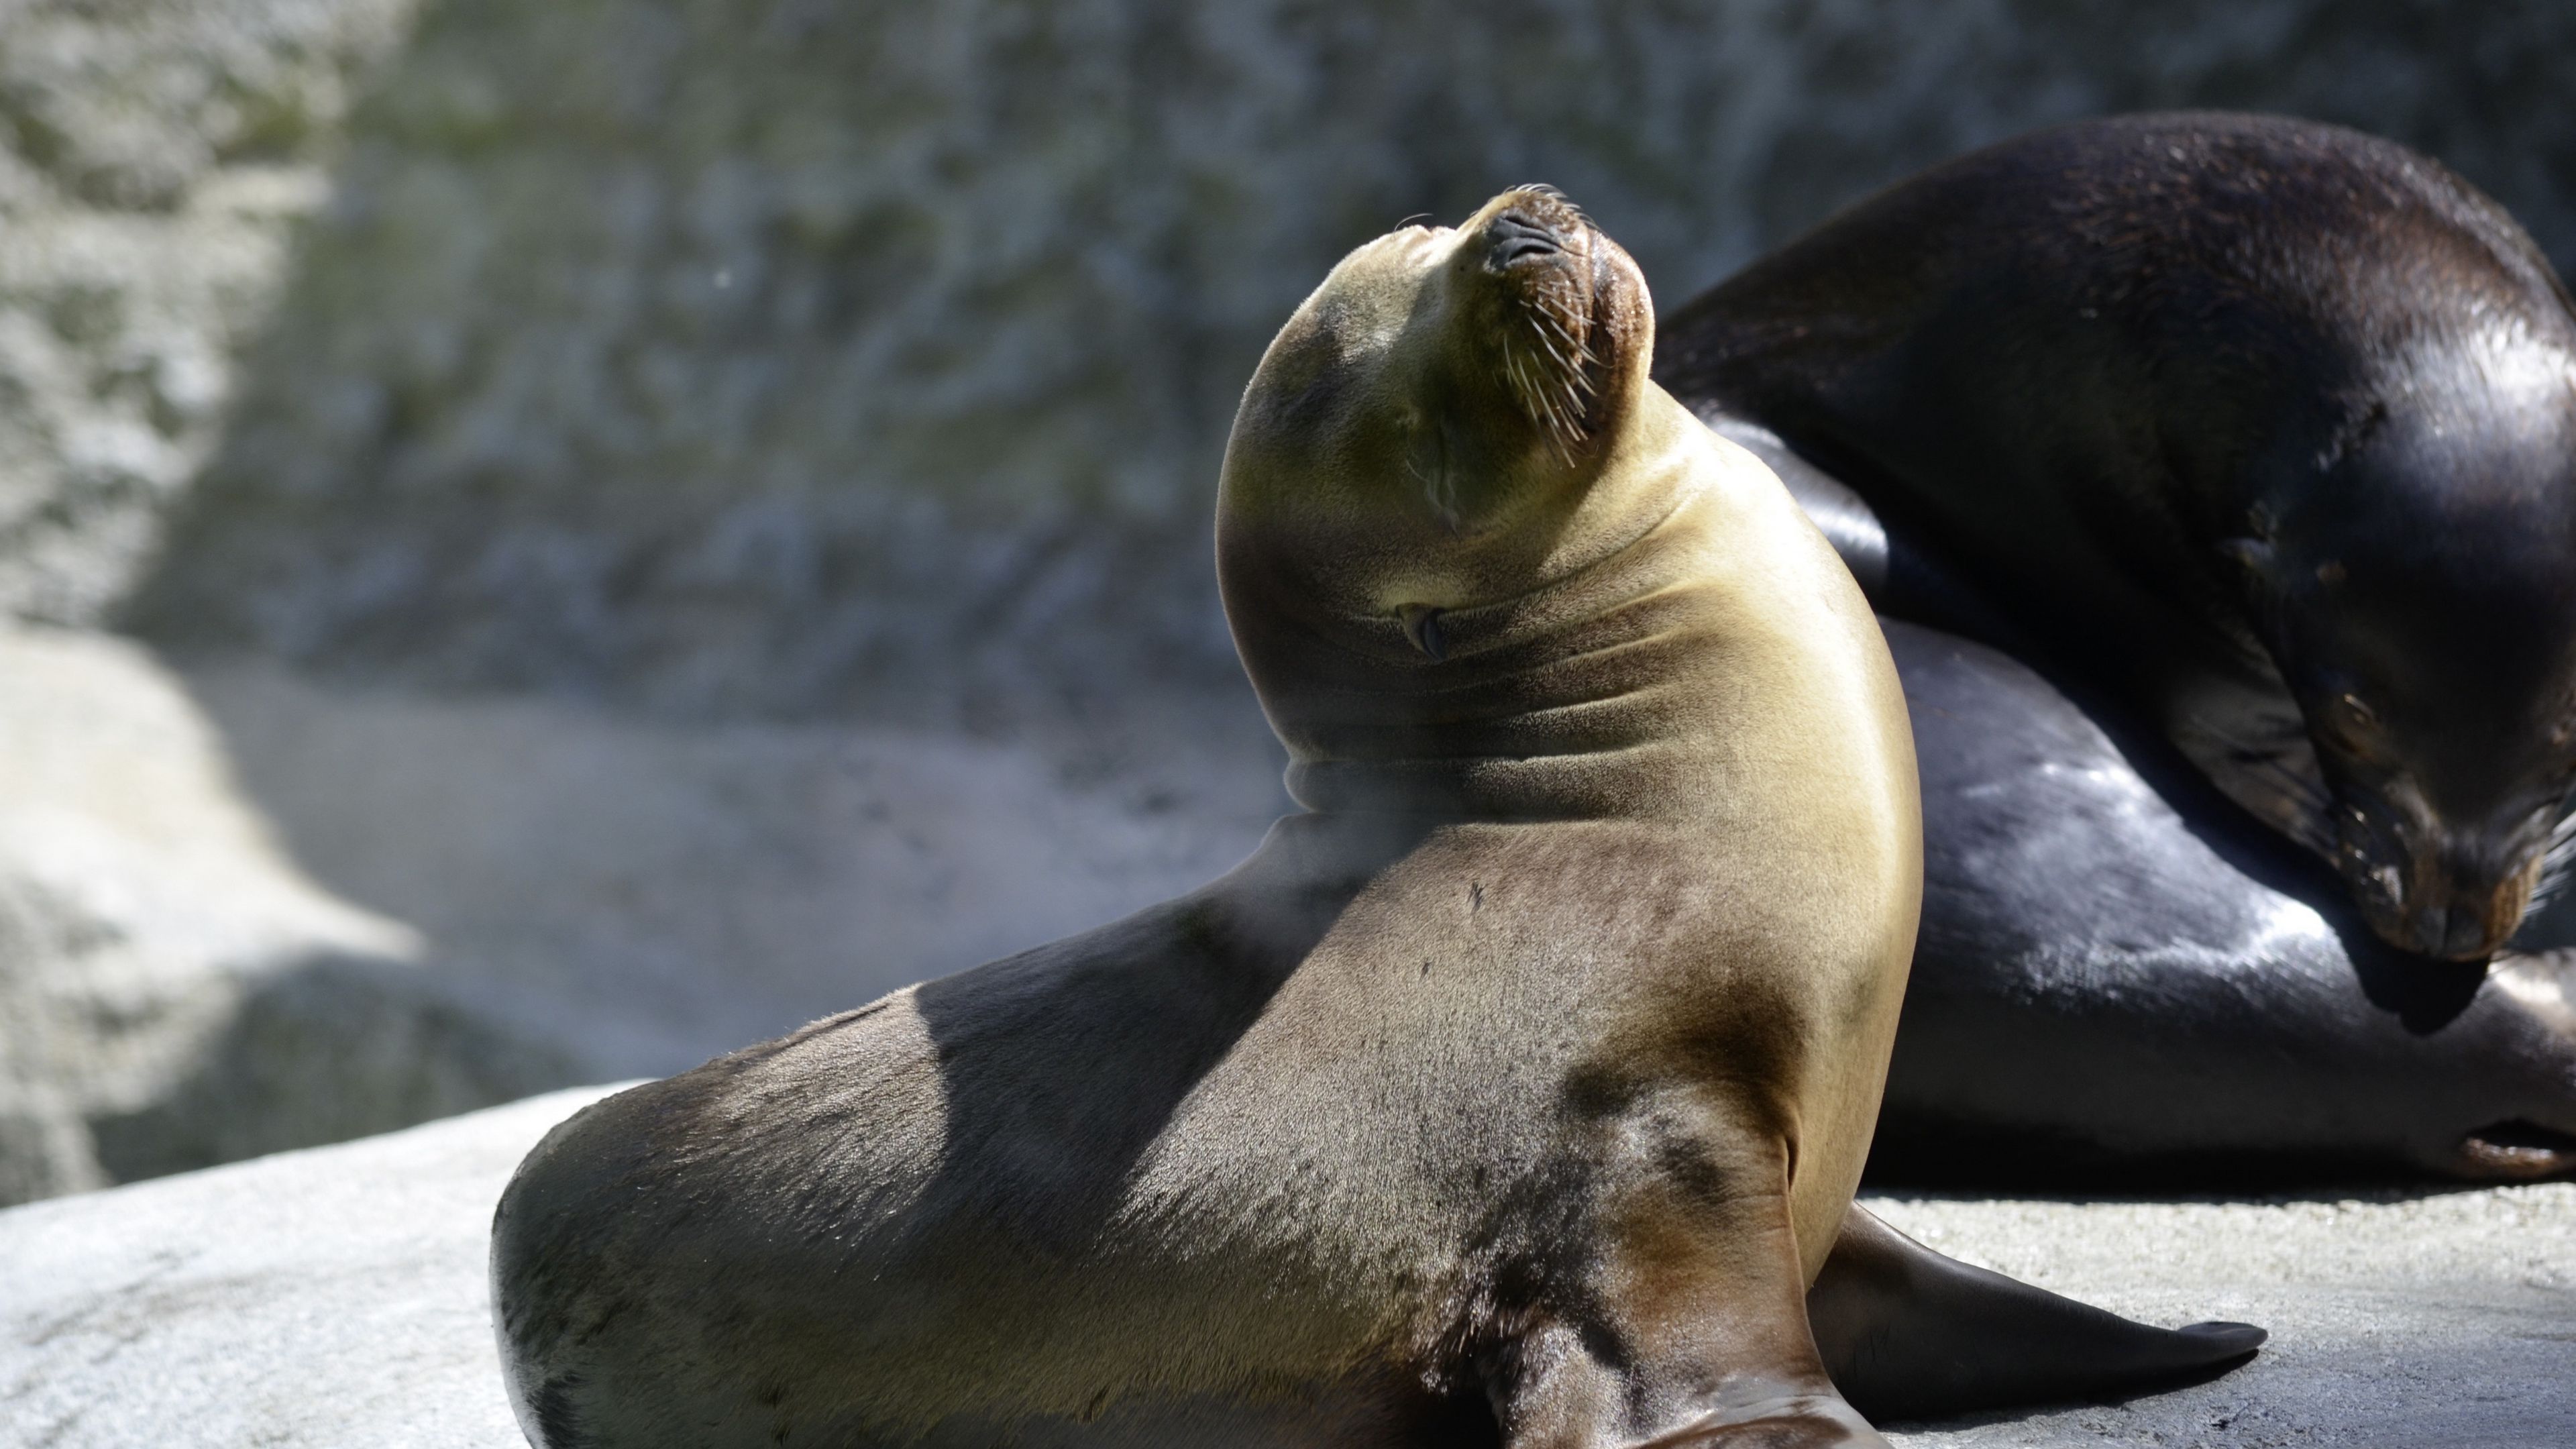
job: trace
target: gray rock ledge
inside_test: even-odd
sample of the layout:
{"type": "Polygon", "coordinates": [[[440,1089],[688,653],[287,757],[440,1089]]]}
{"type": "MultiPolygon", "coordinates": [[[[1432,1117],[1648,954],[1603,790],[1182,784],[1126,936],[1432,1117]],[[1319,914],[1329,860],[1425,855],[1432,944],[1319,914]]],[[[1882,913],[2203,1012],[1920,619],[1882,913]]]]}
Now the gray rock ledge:
{"type": "MultiPolygon", "coordinates": [[[[500,1390],[486,1303],[484,1246],[491,1207],[509,1171],[546,1128],[607,1089],[586,1087],[382,1136],[0,1211],[0,1444],[32,1446],[418,1446],[441,1449],[510,1449],[521,1442],[500,1390]]],[[[2274,1342],[2251,1366],[2209,1384],[2122,1404],[1910,1429],[1893,1437],[1913,1449],[2090,1444],[2182,1446],[2442,1446],[2446,1449],[2565,1446],[2576,1429],[2576,1184],[2477,1191],[2243,1202],[2063,1202],[1872,1198],[1882,1214],[1943,1249],[2155,1321],[2230,1316],[2268,1324],[2274,1342]]]]}

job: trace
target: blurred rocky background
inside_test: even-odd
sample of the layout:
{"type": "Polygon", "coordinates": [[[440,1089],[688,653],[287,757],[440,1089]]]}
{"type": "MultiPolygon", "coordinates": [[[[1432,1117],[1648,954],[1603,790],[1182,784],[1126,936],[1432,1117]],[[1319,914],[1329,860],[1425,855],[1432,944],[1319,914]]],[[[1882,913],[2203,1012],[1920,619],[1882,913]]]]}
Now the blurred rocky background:
{"type": "Polygon", "coordinates": [[[1246,850],[1281,803],[1273,749],[1230,659],[1205,534],[1232,402],[1270,333],[1342,251],[1417,212],[1452,220],[1507,183],[1562,185],[1633,251],[1668,305],[1879,183],[2016,130],[2109,110],[2194,106],[2292,110],[2398,137],[2443,159],[2513,207],[2563,269],[2576,260],[2576,10],[2542,3],[2388,0],[1729,0],[1699,5],[1125,0],[11,0],[0,4],[0,613],[0,1018],[0,1203],[383,1129],[564,1083],[671,1070],[900,984],[1078,929],[1193,884],[1246,850]]]}

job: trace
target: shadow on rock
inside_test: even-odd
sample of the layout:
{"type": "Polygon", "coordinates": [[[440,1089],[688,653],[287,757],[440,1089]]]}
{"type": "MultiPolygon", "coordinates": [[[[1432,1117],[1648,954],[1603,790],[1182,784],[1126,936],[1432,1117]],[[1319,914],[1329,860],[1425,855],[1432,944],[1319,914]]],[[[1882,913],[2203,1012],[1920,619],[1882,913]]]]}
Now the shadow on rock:
{"type": "Polygon", "coordinates": [[[281,969],[249,990],[176,1080],[139,1109],[95,1115],[89,1123],[99,1164],[114,1181],[130,1181],[384,1132],[513,1100],[584,1080],[582,1065],[568,1054],[438,995],[412,965],[348,955],[319,954],[281,969]]]}

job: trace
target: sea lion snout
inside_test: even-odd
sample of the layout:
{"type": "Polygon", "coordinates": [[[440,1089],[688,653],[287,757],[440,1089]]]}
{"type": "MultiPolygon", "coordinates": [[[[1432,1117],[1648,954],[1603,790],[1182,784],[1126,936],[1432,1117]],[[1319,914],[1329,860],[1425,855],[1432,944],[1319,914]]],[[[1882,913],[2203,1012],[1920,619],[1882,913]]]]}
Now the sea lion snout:
{"type": "MultiPolygon", "coordinates": [[[[1499,193],[1456,227],[1408,228],[1355,248],[1286,324],[1249,386],[1229,444],[1223,480],[1227,517],[1264,534],[1263,554],[1304,576],[1296,591],[1375,618],[1391,619],[1403,605],[1452,610],[1494,592],[1503,576],[1522,574],[1599,477],[1645,391],[1654,331],[1651,298],[1635,263],[1559,192],[1530,185],[1499,193]]],[[[1438,652],[1408,626],[1407,636],[1425,656],[1438,652]]]]}
{"type": "Polygon", "coordinates": [[[2549,838],[2544,821],[2535,818],[2525,829],[2447,829],[2421,811],[2403,811],[2386,800],[2374,800],[2341,810],[2342,842],[2337,858],[2366,920],[2379,937],[2402,950],[2451,962],[2480,960],[2499,952],[2518,927],[2544,872],[2549,838]]]}
{"type": "Polygon", "coordinates": [[[1531,214],[1529,210],[1516,206],[1496,216],[1488,226],[1486,265],[1498,272],[1527,257],[1555,255],[1565,249],[1557,227],[1531,214]]]}
{"type": "Polygon", "coordinates": [[[1454,279],[1472,332],[1491,354],[1479,368],[1500,384],[1517,412],[1543,433],[1558,463],[1570,467],[1624,402],[1627,372],[1641,369],[1652,335],[1651,318],[1638,325],[1643,283],[1632,262],[1562,194],[1545,186],[1524,186],[1498,195],[1462,226],[1457,263],[1468,274],[1454,279]]]}

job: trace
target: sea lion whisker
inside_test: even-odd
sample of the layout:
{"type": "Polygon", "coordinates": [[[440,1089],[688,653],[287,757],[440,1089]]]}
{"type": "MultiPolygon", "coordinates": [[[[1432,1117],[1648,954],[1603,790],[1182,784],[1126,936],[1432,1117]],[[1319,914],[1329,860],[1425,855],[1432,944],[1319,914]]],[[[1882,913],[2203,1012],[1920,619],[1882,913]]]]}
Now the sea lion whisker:
{"type": "Polygon", "coordinates": [[[1522,371],[1520,360],[1507,333],[1500,343],[1502,373],[1517,398],[1526,409],[1530,408],[1534,396],[1533,391],[1522,371]]]}
{"type": "MultiPolygon", "coordinates": [[[[1564,421],[1558,414],[1556,393],[1533,377],[1528,384],[1528,395],[1545,414],[1547,425],[1553,432],[1563,432],[1564,421]]],[[[1557,375],[1549,372],[1532,357],[1532,367],[1550,377],[1557,375]]],[[[1544,348],[1545,337],[1537,334],[1538,343],[1544,348]]]]}
{"type": "Polygon", "coordinates": [[[1546,324],[1578,359],[1587,364],[1593,361],[1588,344],[1580,335],[1586,329],[1575,326],[1576,319],[1570,309],[1561,312],[1551,308],[1546,317],[1546,324]]]}
{"type": "Polygon", "coordinates": [[[1542,318],[1544,330],[1553,333],[1556,339],[1563,344],[1564,351],[1573,355],[1577,363],[1588,365],[1593,361],[1587,345],[1576,337],[1573,329],[1566,325],[1566,320],[1551,313],[1542,318]]]}
{"type": "Polygon", "coordinates": [[[1561,430],[1561,421],[1557,418],[1553,395],[1536,372],[1535,366],[1532,375],[1527,378],[1527,398],[1533,417],[1553,433],[1561,430]]]}
{"type": "MultiPolygon", "coordinates": [[[[1553,331],[1558,341],[1564,343],[1564,350],[1573,354],[1573,362],[1565,365],[1563,355],[1552,346],[1550,350],[1565,368],[1565,376],[1570,394],[1578,392],[1583,400],[1599,396],[1591,373],[1598,363],[1586,342],[1577,340],[1568,327],[1569,319],[1551,308],[1535,322],[1547,331],[1553,331]]],[[[1577,412],[1586,411],[1581,401],[1569,397],[1577,412]]]]}
{"type": "Polygon", "coordinates": [[[1521,378],[1524,391],[1533,400],[1542,399],[1548,391],[1541,379],[1548,375],[1548,366],[1539,356],[1545,349],[1545,338],[1537,333],[1534,324],[1527,342],[1536,343],[1536,347],[1526,347],[1514,333],[1507,331],[1501,335],[1507,354],[1522,369],[1521,378]]]}
{"type": "Polygon", "coordinates": [[[1571,445],[1581,438],[1580,432],[1561,404],[1557,396],[1552,393],[1545,397],[1546,432],[1561,464],[1570,467],[1573,461],[1571,445]]]}
{"type": "MultiPolygon", "coordinates": [[[[1574,410],[1562,396],[1552,396],[1550,401],[1551,435],[1563,451],[1583,439],[1583,432],[1574,415],[1574,410]]],[[[1570,450],[1562,453],[1565,462],[1571,463],[1570,450]]]]}
{"type": "Polygon", "coordinates": [[[1541,345],[1545,349],[1560,371],[1568,369],[1572,366],[1566,358],[1548,338],[1545,331],[1541,329],[1536,332],[1541,345]]]}
{"type": "Polygon", "coordinates": [[[1563,425],[1557,415],[1552,400],[1542,385],[1532,377],[1521,359],[1516,356],[1510,360],[1510,378],[1516,400],[1525,414],[1553,438],[1561,434],[1563,425]]]}
{"type": "MultiPolygon", "coordinates": [[[[1545,353],[1552,357],[1556,356],[1547,339],[1543,318],[1534,310],[1524,318],[1530,339],[1535,345],[1534,359],[1537,353],[1545,353]]],[[[1560,358],[1557,365],[1563,365],[1560,358]]]]}
{"type": "Polygon", "coordinates": [[[1568,399],[1558,398],[1551,401],[1551,415],[1556,421],[1554,434],[1562,449],[1563,461],[1570,466],[1572,462],[1571,446],[1584,440],[1585,434],[1568,399]]]}

